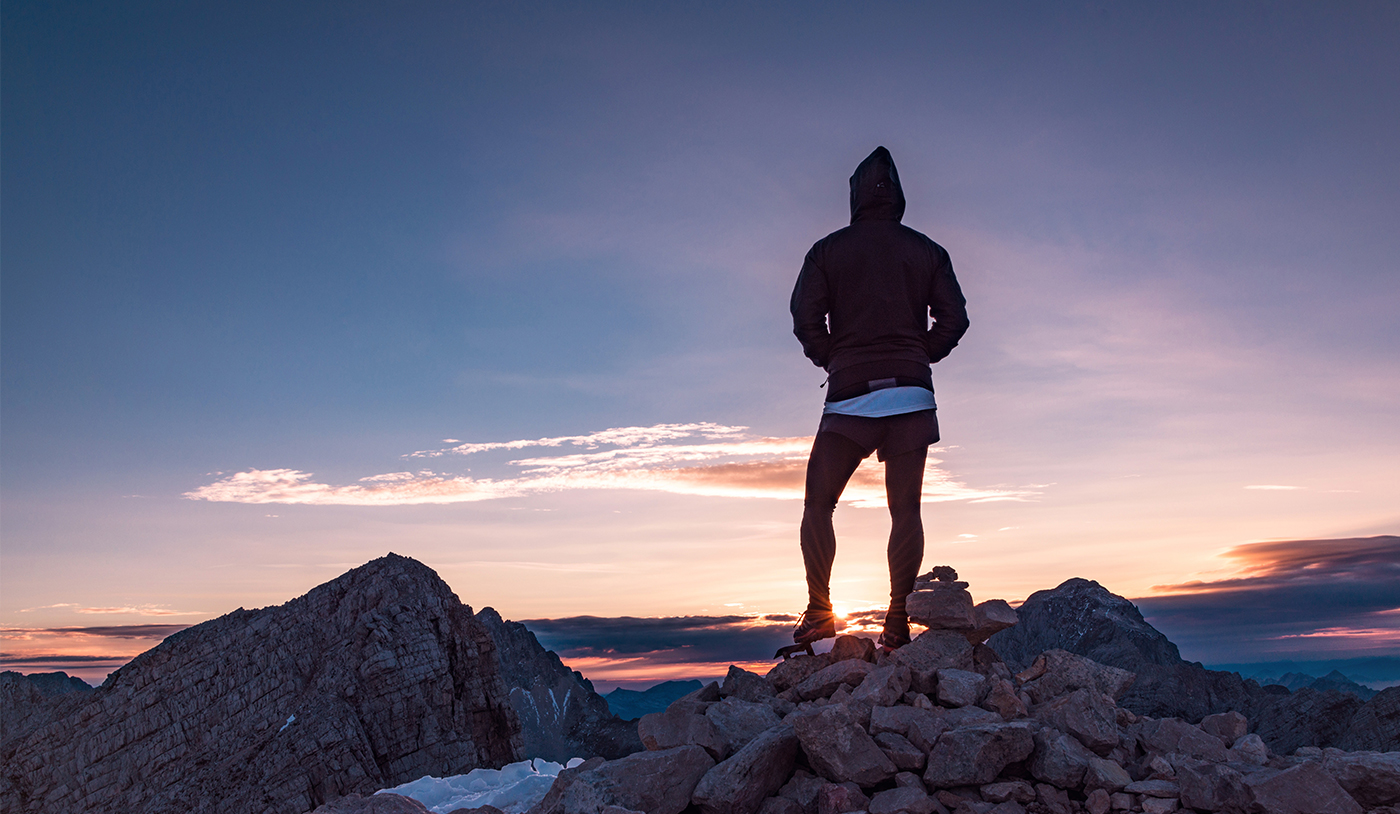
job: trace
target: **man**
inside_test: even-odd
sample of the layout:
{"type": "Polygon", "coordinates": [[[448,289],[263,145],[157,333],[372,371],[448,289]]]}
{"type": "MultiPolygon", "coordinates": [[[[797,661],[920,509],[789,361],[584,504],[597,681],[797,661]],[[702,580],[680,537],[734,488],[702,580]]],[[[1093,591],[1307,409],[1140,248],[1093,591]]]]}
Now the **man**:
{"type": "Polygon", "coordinates": [[[912,589],[922,560],[924,540],[920,511],[923,473],[929,445],[940,440],[930,366],[947,356],[969,327],[963,298],[946,251],[923,234],[901,224],[905,201],[892,156],[880,146],[860,164],[850,179],[851,224],[817,242],[807,254],[790,302],[795,332],[807,357],[828,372],[825,408],[808,462],[804,508],[800,536],[810,601],[792,636],[799,646],[836,635],[829,585],[836,544],[832,515],[844,488],[860,462],[874,450],[885,465],[885,481],[892,526],[888,548],[892,596],[879,643],[889,651],[907,644],[910,636],[905,601],[912,589]]]}

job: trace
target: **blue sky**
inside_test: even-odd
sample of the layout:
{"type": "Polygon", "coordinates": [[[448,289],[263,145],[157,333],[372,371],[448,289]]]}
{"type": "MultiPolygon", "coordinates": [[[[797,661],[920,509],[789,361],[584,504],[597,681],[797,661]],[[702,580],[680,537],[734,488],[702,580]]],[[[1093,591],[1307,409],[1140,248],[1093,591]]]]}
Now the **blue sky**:
{"type": "MultiPolygon", "coordinates": [[[[238,607],[278,603],[390,549],[435,566],[467,602],[515,618],[792,612],[802,600],[793,481],[818,415],[822,377],[792,339],[786,301],[806,248],[847,221],[846,177],[876,144],[892,150],[910,199],[905,221],[948,248],[969,302],[972,330],[935,373],[944,435],[925,512],[930,564],[953,562],[981,597],[1019,598],[1077,575],[1129,596],[1236,574],[1235,546],[1259,541],[1369,538],[1400,526],[1400,332],[1396,332],[1400,102],[1399,12],[1389,3],[835,4],[578,5],[457,3],[5,4],[4,8],[0,264],[0,625],[8,628],[199,621],[238,607]],[[576,440],[417,457],[471,444],[576,440]],[[703,428],[659,438],[658,425],[703,428]],[[320,485],[293,495],[267,484],[320,485]]],[[[836,595],[854,609],[881,601],[885,518],[876,497],[840,510],[836,595]]]]}

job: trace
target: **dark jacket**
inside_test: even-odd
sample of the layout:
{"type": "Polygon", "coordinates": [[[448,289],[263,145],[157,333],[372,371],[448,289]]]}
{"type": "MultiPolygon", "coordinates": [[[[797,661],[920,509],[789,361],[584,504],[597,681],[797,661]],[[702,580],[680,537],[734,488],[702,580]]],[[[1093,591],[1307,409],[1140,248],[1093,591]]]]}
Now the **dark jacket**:
{"type": "Polygon", "coordinates": [[[865,393],[867,381],[891,378],[915,380],[932,389],[929,365],[946,357],[968,328],[965,302],[946,251],[926,236],[900,223],[906,204],[892,157],[884,147],[879,147],[859,165],[850,180],[851,224],[818,241],[807,254],[790,301],[795,333],[807,357],[829,372],[828,401],[865,393]]]}

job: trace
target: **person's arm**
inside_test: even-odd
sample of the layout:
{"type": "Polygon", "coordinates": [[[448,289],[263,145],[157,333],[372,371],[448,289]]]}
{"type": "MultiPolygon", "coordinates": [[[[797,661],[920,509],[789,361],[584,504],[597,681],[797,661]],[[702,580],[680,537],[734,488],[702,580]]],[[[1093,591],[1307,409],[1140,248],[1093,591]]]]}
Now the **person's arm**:
{"type": "Polygon", "coordinates": [[[831,339],[826,320],[829,307],[827,287],[824,273],[813,259],[813,252],[809,252],[805,259],[791,298],[790,309],[793,319],[793,331],[803,347],[804,354],[817,366],[825,368],[829,362],[830,346],[831,339]]]}
{"type": "Polygon", "coordinates": [[[945,358],[957,344],[969,326],[965,300],[953,271],[950,259],[940,246],[936,253],[936,263],[930,297],[929,312],[934,322],[926,334],[926,345],[931,365],[945,358]]]}

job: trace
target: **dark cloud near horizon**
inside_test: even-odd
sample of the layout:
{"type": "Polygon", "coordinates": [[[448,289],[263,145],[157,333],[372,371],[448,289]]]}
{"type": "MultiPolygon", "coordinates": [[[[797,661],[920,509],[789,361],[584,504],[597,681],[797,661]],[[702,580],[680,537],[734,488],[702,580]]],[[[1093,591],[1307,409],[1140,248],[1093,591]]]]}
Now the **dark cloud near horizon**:
{"type": "Polygon", "coordinates": [[[767,617],[727,616],[697,616],[650,618],[622,617],[608,618],[587,616],[552,619],[521,620],[545,648],[554,651],[562,658],[621,658],[643,657],[659,663],[760,661],[770,659],[778,647],[791,643],[792,617],[784,615],[767,617]]]}
{"type": "Polygon", "coordinates": [[[183,624],[135,624],[131,625],[97,626],[87,627],[25,628],[12,628],[0,630],[0,634],[38,634],[61,635],[85,635],[114,638],[135,639],[162,639],[191,626],[183,624]]]}
{"type": "Polygon", "coordinates": [[[120,666],[132,660],[131,656],[113,655],[109,656],[97,655],[51,655],[21,656],[13,654],[0,653],[0,666],[50,665],[55,666],[71,665],[76,666],[120,666]]]}
{"type": "Polygon", "coordinates": [[[1185,658],[1211,663],[1400,652],[1400,537],[1389,535],[1376,537],[1255,543],[1235,547],[1224,555],[1245,565],[1243,574],[1223,580],[1159,586],[1176,594],[1134,600],[1148,621],[1177,644],[1185,658]]]}
{"type": "MultiPolygon", "coordinates": [[[[1213,664],[1291,659],[1310,660],[1400,654],[1400,536],[1272,542],[1238,546],[1224,555],[1245,565],[1242,575],[1211,582],[1195,582],[1163,587],[1177,593],[1134,600],[1148,621],[1177,645],[1186,659],[1213,664]]],[[[545,647],[565,658],[642,658],[659,663],[764,661],[779,647],[789,643],[794,616],[772,614],[764,616],[699,616],[652,618],[586,616],[522,621],[545,647]]],[[[884,613],[879,609],[848,616],[848,623],[878,626],[884,613]]]]}

